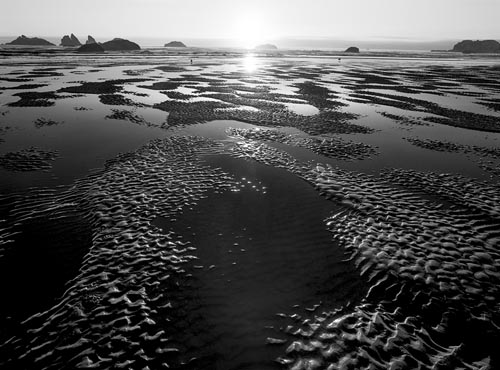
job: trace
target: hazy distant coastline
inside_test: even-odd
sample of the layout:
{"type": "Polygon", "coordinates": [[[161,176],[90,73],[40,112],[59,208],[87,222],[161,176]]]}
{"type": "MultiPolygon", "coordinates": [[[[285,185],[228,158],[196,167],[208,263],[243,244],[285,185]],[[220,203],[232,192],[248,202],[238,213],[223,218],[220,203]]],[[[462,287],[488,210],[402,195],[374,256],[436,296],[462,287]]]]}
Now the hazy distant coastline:
{"type": "MultiPolygon", "coordinates": [[[[343,51],[348,47],[356,44],[362,51],[419,51],[442,50],[450,50],[454,44],[462,40],[456,39],[433,41],[410,41],[388,40],[345,40],[329,38],[317,39],[295,38],[297,39],[286,38],[282,39],[277,39],[265,40],[265,43],[269,43],[277,45],[281,49],[289,49],[312,50],[318,49],[322,50],[343,51]]],[[[143,48],[154,47],[163,47],[167,41],[174,40],[180,40],[187,45],[194,47],[209,48],[241,48],[237,40],[229,39],[196,39],[177,37],[171,37],[167,35],[165,38],[150,38],[127,36],[124,37],[137,43],[143,48]]],[[[35,35],[57,45],[60,43],[61,35],[53,36],[35,35]]],[[[13,35],[9,36],[0,36],[0,44],[4,44],[14,39],[19,35],[13,35]]],[[[95,38],[101,40],[107,40],[117,37],[122,37],[119,35],[108,35],[104,36],[94,35],[95,38]]],[[[76,35],[82,38],[87,35],[76,35]]]]}

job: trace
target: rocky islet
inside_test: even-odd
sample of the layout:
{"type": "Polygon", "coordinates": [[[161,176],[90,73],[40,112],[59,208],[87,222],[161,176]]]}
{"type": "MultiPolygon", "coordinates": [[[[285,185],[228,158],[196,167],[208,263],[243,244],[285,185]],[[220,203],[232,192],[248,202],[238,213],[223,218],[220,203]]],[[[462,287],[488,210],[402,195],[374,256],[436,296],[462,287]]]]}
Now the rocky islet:
{"type": "Polygon", "coordinates": [[[61,40],[60,46],[69,47],[74,47],[81,46],[82,44],[74,34],[69,35],[71,36],[65,35],[61,40]]]}

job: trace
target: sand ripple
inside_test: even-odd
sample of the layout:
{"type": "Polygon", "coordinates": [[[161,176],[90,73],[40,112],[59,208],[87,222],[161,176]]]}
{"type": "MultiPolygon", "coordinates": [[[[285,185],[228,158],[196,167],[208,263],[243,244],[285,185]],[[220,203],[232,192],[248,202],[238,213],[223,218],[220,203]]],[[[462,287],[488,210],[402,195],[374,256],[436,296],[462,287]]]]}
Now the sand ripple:
{"type": "Polygon", "coordinates": [[[256,142],[240,143],[239,153],[260,161],[286,168],[314,184],[321,194],[345,206],[345,210],[327,220],[327,226],[334,236],[350,254],[361,275],[368,279],[370,288],[363,304],[339,313],[325,312],[317,315],[314,321],[306,320],[294,330],[285,330],[284,333],[295,338],[279,361],[292,369],[335,368],[488,368],[489,364],[499,363],[495,348],[499,345],[499,307],[500,259],[498,231],[500,227],[498,188],[456,176],[397,170],[389,171],[383,180],[326,166],[309,167],[283,157],[275,156],[272,149],[256,142]],[[452,204],[439,202],[436,197],[444,197],[452,204]],[[396,182],[399,186],[392,185],[388,180],[396,182]]]}
{"type": "MultiPolygon", "coordinates": [[[[219,151],[219,147],[212,142],[197,138],[173,138],[163,141],[154,141],[135,153],[121,156],[109,163],[103,172],[80,181],[63,194],[51,195],[44,201],[34,201],[28,208],[29,198],[22,202],[24,210],[12,211],[21,223],[43,213],[48,217],[70,217],[75,211],[82,212],[92,225],[92,241],[78,274],[69,284],[58,304],[46,311],[34,315],[23,323],[21,335],[12,337],[0,347],[1,368],[25,368],[56,369],[67,366],[74,368],[106,368],[110,366],[142,368],[161,368],[175,356],[178,350],[166,330],[162,329],[169,316],[170,294],[182,283],[184,272],[182,265],[193,258],[192,251],[170,235],[163,234],[150,225],[150,221],[158,216],[175,217],[184,207],[195,204],[208,190],[227,189],[234,180],[220,171],[201,164],[194,159],[197,155],[219,151]],[[73,199],[70,206],[61,208],[56,205],[64,203],[67,198],[73,199]]],[[[2,229],[1,241],[8,244],[11,226],[2,229]]]]}

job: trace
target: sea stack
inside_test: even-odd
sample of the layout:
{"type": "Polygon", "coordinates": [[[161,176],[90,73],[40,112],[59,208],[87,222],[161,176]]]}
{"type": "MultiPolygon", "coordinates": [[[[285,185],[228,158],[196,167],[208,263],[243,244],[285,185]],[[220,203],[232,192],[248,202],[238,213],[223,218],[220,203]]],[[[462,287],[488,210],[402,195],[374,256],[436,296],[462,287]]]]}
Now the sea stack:
{"type": "Polygon", "coordinates": [[[22,35],[17,38],[9,43],[6,44],[9,45],[14,45],[35,46],[55,46],[54,44],[44,39],[43,39],[36,37],[29,38],[24,35],[22,35]]]}
{"type": "Polygon", "coordinates": [[[500,53],[500,43],[495,40],[478,40],[474,41],[470,40],[464,40],[456,44],[455,44],[452,50],[453,52],[472,53],[500,53]]]}
{"type": "Polygon", "coordinates": [[[272,44],[262,44],[255,47],[256,50],[276,50],[279,48],[276,45],[272,44]]]}
{"type": "Polygon", "coordinates": [[[186,46],[185,44],[179,41],[172,41],[164,45],[164,47],[181,48],[185,48],[186,46]]]}
{"type": "Polygon", "coordinates": [[[88,35],[88,40],[87,38],[86,44],[95,44],[97,43],[95,39],[90,35],[88,35]]]}
{"type": "Polygon", "coordinates": [[[89,43],[91,44],[86,44],[79,47],[77,50],[78,53],[102,53],[105,51],[103,47],[100,44],[96,43],[89,43]]]}
{"type": "Polygon", "coordinates": [[[358,47],[355,47],[353,46],[348,48],[344,51],[347,53],[359,53],[360,51],[358,47]]]}
{"type": "Polygon", "coordinates": [[[105,51],[128,51],[139,50],[141,49],[139,45],[126,39],[118,38],[113,39],[113,40],[102,43],[101,45],[105,51]]]}
{"type": "Polygon", "coordinates": [[[76,36],[72,33],[71,36],[65,35],[61,40],[60,46],[69,47],[81,46],[81,43],[76,36]]]}

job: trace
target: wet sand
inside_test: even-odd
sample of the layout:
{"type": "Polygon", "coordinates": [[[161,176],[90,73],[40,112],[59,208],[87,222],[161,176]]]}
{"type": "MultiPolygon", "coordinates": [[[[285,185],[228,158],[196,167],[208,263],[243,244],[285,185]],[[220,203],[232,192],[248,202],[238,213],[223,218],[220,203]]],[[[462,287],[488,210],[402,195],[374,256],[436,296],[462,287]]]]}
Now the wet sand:
{"type": "Polygon", "coordinates": [[[185,56],[121,54],[79,59],[71,55],[33,56],[21,62],[15,54],[0,62],[0,286],[3,296],[0,312],[0,367],[7,369],[112,368],[142,368],[214,369],[449,368],[492,369],[499,366],[500,209],[500,115],[495,105],[500,97],[500,83],[496,60],[386,57],[331,58],[323,56],[198,55],[193,66],[185,56]]]}

